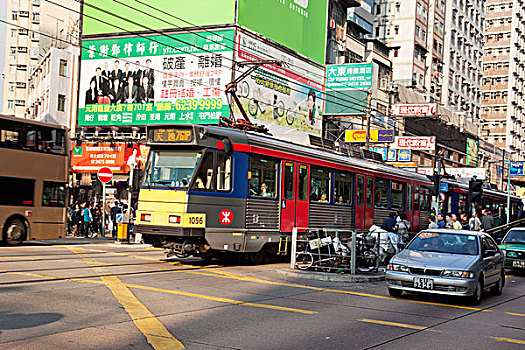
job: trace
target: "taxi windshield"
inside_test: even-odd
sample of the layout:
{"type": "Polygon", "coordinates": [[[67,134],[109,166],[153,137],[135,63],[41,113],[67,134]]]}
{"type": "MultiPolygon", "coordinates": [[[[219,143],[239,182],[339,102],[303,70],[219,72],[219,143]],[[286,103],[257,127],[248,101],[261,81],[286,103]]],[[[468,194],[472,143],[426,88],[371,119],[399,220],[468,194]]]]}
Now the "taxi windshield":
{"type": "Polygon", "coordinates": [[[158,150],[152,152],[147,171],[147,175],[144,181],[143,185],[148,186],[162,187],[179,188],[187,188],[189,185],[202,153],[195,151],[170,151],[158,150]]]}
{"type": "Polygon", "coordinates": [[[511,230],[506,236],[502,243],[509,244],[525,244],[525,230],[511,230]]]}
{"type": "Polygon", "coordinates": [[[478,246],[476,236],[463,234],[451,233],[441,233],[429,231],[422,231],[409,244],[406,249],[424,252],[433,252],[453,254],[474,255],[478,255],[478,246]]]}

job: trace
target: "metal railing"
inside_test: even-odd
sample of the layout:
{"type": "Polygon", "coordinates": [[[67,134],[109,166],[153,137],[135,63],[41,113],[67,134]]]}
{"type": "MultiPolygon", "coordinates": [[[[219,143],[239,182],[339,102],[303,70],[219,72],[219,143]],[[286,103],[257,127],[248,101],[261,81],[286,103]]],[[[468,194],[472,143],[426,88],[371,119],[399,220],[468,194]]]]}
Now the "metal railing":
{"type": "Polygon", "coordinates": [[[508,224],[501,225],[485,231],[487,233],[491,235],[494,239],[503,238],[508,231],[514,227],[525,226],[525,219],[518,219],[518,220],[511,222],[508,224]]]}

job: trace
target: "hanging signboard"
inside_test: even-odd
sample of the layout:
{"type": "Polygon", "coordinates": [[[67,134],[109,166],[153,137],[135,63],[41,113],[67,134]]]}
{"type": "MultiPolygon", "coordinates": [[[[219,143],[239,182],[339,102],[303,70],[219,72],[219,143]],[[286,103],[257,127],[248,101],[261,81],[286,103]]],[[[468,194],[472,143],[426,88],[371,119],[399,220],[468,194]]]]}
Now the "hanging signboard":
{"type": "Polygon", "coordinates": [[[224,86],[231,81],[231,62],[233,58],[233,29],[212,32],[172,34],[164,36],[133,37],[106,39],[83,40],[81,60],[79,112],[78,125],[139,125],[162,124],[217,124],[222,116],[229,116],[229,107],[224,91],[224,86]]]}
{"type": "Polygon", "coordinates": [[[428,137],[418,137],[400,136],[396,136],[394,142],[391,147],[395,149],[402,149],[421,150],[434,151],[435,147],[436,141],[434,136],[428,137]]]}
{"type": "MultiPolygon", "coordinates": [[[[394,130],[386,129],[375,129],[371,130],[370,129],[369,142],[379,143],[382,142],[394,142],[394,130]]],[[[362,142],[366,142],[366,130],[345,130],[345,142],[350,142],[355,143],[362,142]]]]}
{"type": "MultiPolygon", "coordinates": [[[[286,137],[294,135],[300,138],[309,134],[320,136],[322,125],[323,92],[324,70],[321,66],[314,65],[289,54],[269,44],[239,31],[236,38],[237,48],[237,61],[258,61],[278,58],[284,62],[284,66],[272,65],[263,65],[239,83],[237,93],[246,112],[255,124],[261,124],[266,126],[275,137],[286,137]],[[293,133],[294,129],[301,133],[293,133]]],[[[234,112],[237,118],[242,118],[239,110],[235,105],[234,112]]],[[[236,76],[242,73],[236,72],[236,76]]],[[[242,67],[241,71],[247,70],[242,67]]]]}
{"type": "Polygon", "coordinates": [[[395,167],[405,167],[414,168],[418,166],[418,163],[414,161],[415,162],[387,162],[387,164],[388,164],[395,167]]]}
{"type": "Polygon", "coordinates": [[[519,161],[515,162],[511,162],[510,173],[511,176],[525,176],[524,171],[524,162],[522,161],[519,161]]]}
{"type": "Polygon", "coordinates": [[[437,104],[433,103],[428,104],[397,104],[392,106],[392,116],[432,116],[436,115],[437,111],[437,104]]]}
{"type": "Polygon", "coordinates": [[[114,173],[129,173],[128,161],[130,157],[135,157],[137,165],[143,170],[147,159],[150,148],[141,144],[116,143],[112,144],[108,143],[84,143],[78,146],[73,145],[71,155],[71,172],[96,173],[103,167],[107,167],[114,173]]]}
{"type": "Polygon", "coordinates": [[[478,161],[479,145],[478,140],[467,138],[466,157],[466,164],[470,166],[477,167],[478,165],[478,161]]]}
{"type": "Polygon", "coordinates": [[[326,86],[327,90],[333,89],[338,90],[359,89],[372,88],[373,68],[373,63],[359,63],[357,64],[328,65],[327,68],[326,86]]]}

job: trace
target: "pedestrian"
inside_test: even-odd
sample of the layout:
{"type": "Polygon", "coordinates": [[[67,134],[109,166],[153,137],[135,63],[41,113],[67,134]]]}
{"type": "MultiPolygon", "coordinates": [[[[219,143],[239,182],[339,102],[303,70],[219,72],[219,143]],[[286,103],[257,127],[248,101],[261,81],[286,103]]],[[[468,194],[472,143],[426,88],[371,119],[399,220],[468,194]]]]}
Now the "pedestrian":
{"type": "Polygon", "coordinates": [[[84,238],[88,238],[89,234],[90,226],[93,220],[93,217],[91,211],[91,204],[86,204],[86,205],[83,212],[83,226],[84,230],[83,234],[84,238]]]}
{"type": "Polygon", "coordinates": [[[113,205],[110,210],[110,214],[111,220],[113,224],[112,237],[115,238],[116,238],[117,228],[116,216],[122,212],[122,210],[119,205],[119,202],[117,201],[116,200],[113,204],[113,205]]]}
{"type": "Polygon", "coordinates": [[[478,213],[476,212],[475,211],[474,216],[471,217],[469,221],[469,229],[473,231],[479,231],[481,228],[481,222],[478,217],[478,213]]]}
{"type": "Polygon", "coordinates": [[[408,235],[411,226],[410,222],[407,220],[407,216],[405,212],[400,212],[399,215],[399,220],[396,224],[394,228],[400,239],[401,240],[405,243],[407,243],[409,239],[409,233],[408,235]]]}
{"type": "Polygon", "coordinates": [[[440,214],[438,214],[437,217],[437,224],[439,228],[444,228],[446,227],[446,223],[442,215],[440,214]]]}
{"type": "Polygon", "coordinates": [[[92,225],[93,237],[97,237],[97,236],[100,231],[101,234],[101,224],[102,214],[100,209],[97,205],[96,208],[95,206],[92,213],[93,217],[93,221],[92,225]]]}
{"type": "Polygon", "coordinates": [[[494,219],[490,210],[485,210],[485,215],[483,215],[482,220],[481,218],[483,228],[485,232],[486,231],[492,229],[494,225],[494,219]]]}
{"type": "Polygon", "coordinates": [[[436,221],[436,218],[434,216],[430,216],[429,219],[429,224],[428,229],[436,229],[440,228],[438,224],[434,221],[436,221]]]}
{"type": "Polygon", "coordinates": [[[396,222],[395,218],[396,214],[394,212],[390,212],[389,215],[389,217],[385,219],[380,228],[388,232],[394,232],[394,228],[396,224],[396,222]]]}
{"type": "Polygon", "coordinates": [[[453,227],[453,223],[452,219],[450,215],[446,215],[445,218],[446,225],[445,228],[450,229],[454,228],[453,227]]]}
{"type": "Polygon", "coordinates": [[[452,228],[457,230],[461,230],[462,229],[462,225],[461,224],[457,219],[457,218],[456,214],[452,214],[451,218],[452,222],[452,228]]]}
{"type": "Polygon", "coordinates": [[[74,230],[75,236],[79,237],[82,236],[83,232],[83,207],[77,203],[75,206],[74,214],[74,230]]]}

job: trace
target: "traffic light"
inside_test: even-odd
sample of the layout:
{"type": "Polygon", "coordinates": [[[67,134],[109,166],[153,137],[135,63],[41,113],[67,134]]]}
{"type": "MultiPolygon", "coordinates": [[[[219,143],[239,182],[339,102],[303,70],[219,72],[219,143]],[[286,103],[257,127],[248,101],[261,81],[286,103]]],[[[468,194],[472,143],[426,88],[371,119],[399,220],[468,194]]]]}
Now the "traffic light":
{"type": "Polygon", "coordinates": [[[482,180],[478,180],[474,178],[469,181],[469,200],[472,202],[479,202],[481,199],[483,192],[482,186],[483,182],[482,180]]]}
{"type": "Polygon", "coordinates": [[[432,181],[433,185],[432,192],[433,195],[438,196],[440,192],[440,180],[441,176],[437,173],[435,173],[432,177],[432,181]]]}

